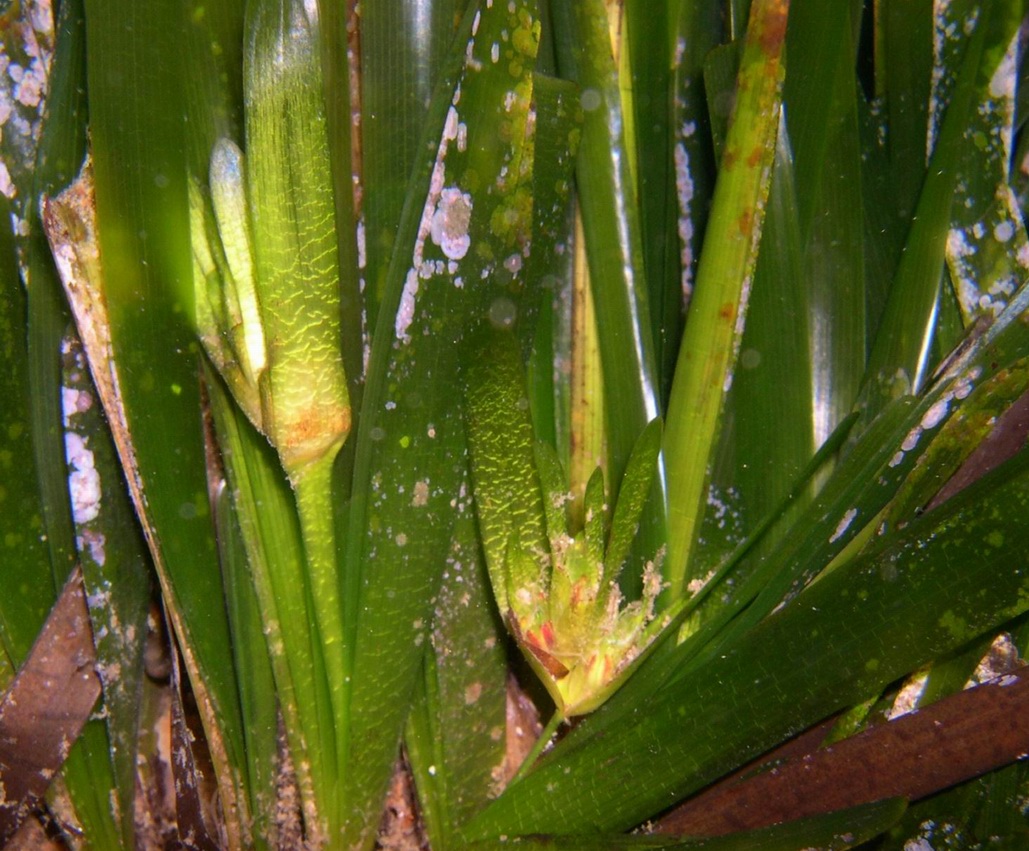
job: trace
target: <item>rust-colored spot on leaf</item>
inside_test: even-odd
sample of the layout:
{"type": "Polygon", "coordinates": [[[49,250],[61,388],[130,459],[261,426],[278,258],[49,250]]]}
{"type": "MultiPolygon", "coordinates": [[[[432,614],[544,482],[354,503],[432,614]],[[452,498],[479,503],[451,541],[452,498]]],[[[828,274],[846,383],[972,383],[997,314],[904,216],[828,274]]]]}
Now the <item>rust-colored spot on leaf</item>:
{"type": "Polygon", "coordinates": [[[777,2],[763,3],[756,29],[757,38],[763,52],[771,58],[777,57],[781,52],[787,26],[789,4],[788,0],[777,0],[777,2]]]}
{"type": "Polygon", "coordinates": [[[749,168],[755,168],[761,163],[763,156],[763,150],[761,146],[755,146],[747,158],[746,163],[749,168]]]}
{"type": "Polygon", "coordinates": [[[719,317],[730,322],[735,320],[735,304],[732,302],[726,302],[719,308],[719,317]]]}
{"type": "Polygon", "coordinates": [[[733,168],[738,158],[738,156],[734,149],[730,148],[726,148],[723,156],[722,167],[723,171],[728,171],[733,168]]]}
{"type": "Polygon", "coordinates": [[[738,220],[739,229],[741,234],[747,237],[751,235],[754,224],[754,215],[753,210],[748,208],[741,213],[738,220]]]}

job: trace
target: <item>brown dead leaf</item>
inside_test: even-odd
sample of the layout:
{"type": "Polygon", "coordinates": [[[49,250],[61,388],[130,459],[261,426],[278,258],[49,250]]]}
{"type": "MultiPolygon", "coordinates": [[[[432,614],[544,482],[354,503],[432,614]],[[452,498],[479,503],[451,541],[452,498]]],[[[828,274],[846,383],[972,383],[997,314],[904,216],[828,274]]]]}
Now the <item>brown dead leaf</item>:
{"type": "Polygon", "coordinates": [[[101,681],[96,671],[93,640],[80,570],[76,568],[70,576],[28,656],[0,704],[0,845],[7,842],[40,800],[64,762],[72,745],[88,720],[101,693],[101,681]]]}

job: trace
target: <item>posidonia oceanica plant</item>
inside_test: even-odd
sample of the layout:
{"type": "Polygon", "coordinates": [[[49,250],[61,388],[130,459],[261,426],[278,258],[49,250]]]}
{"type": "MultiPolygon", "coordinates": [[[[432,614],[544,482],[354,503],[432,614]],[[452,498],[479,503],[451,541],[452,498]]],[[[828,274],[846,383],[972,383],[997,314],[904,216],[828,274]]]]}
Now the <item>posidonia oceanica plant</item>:
{"type": "Polygon", "coordinates": [[[1026,840],[1025,691],[1018,656],[1027,638],[1025,393],[1029,380],[1025,4],[1019,0],[351,0],[19,1],[0,11],[0,184],[12,227],[3,230],[2,375],[0,671],[0,838],[81,848],[806,848],[1017,847],[1026,840]]]}

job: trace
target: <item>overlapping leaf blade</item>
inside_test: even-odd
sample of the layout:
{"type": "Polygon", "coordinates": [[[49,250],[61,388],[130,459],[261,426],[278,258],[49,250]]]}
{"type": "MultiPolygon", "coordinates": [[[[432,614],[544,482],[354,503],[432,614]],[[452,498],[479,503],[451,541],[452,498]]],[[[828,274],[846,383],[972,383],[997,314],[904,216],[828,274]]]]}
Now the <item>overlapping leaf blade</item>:
{"type": "Polygon", "coordinates": [[[529,112],[539,28],[532,3],[516,2],[508,5],[494,4],[468,12],[440,82],[427,125],[429,145],[415,170],[390,265],[387,286],[376,328],[359,425],[353,496],[349,512],[344,596],[349,626],[347,680],[350,693],[346,751],[350,841],[370,841],[419,667],[455,519],[470,510],[464,480],[464,439],[459,406],[458,354],[474,357],[467,332],[479,323],[519,321],[521,300],[528,289],[521,273],[531,238],[533,138],[529,112]]]}
{"type": "Polygon", "coordinates": [[[1018,536],[1002,506],[1029,500],[1029,456],[1021,456],[999,474],[887,540],[877,550],[842,567],[804,593],[795,604],[753,630],[727,653],[710,660],[661,692],[619,737],[590,737],[587,722],[571,738],[561,760],[551,757],[468,828],[471,837],[498,832],[566,832],[573,825],[589,824],[593,830],[625,828],[808,725],[857,700],[936,655],[963,644],[972,637],[1029,607],[1025,561],[1014,539],[1018,536]],[[624,779],[619,785],[599,781],[614,771],[624,779]],[[635,784],[633,777],[663,778],[635,784]]]}

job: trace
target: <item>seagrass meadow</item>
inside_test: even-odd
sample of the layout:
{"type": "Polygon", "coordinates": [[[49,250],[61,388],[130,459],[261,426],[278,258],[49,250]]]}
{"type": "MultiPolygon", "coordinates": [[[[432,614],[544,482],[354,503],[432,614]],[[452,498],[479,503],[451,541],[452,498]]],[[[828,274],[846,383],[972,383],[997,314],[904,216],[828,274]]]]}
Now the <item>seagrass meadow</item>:
{"type": "Polygon", "coordinates": [[[4,0],[0,19],[0,686],[0,846],[21,849],[557,849],[1017,849],[1029,846],[1029,684],[1020,658],[1029,640],[1029,234],[1029,16],[1022,0],[4,0]]]}

